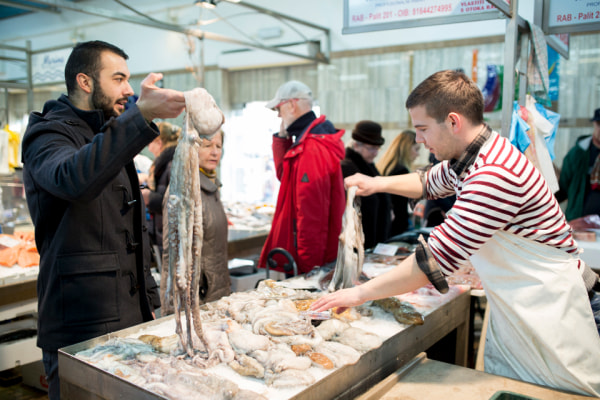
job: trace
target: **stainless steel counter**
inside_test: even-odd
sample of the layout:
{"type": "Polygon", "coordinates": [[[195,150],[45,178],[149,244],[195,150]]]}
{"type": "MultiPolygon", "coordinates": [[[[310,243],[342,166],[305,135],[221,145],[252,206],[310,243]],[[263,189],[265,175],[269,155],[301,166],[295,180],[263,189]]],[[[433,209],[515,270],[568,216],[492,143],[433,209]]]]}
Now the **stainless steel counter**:
{"type": "MultiPolygon", "coordinates": [[[[457,364],[466,365],[470,296],[467,290],[425,316],[425,325],[407,327],[383,342],[382,346],[363,354],[357,363],[340,368],[293,396],[293,400],[334,399],[352,399],[388,376],[421,352],[427,349],[451,332],[457,330],[456,356],[457,364]]],[[[163,399],[163,397],[147,391],[117,376],[99,369],[75,357],[76,353],[102,343],[113,337],[128,337],[161,321],[153,321],[67,347],[59,350],[59,373],[61,381],[61,398],[66,399],[163,399]]]]}

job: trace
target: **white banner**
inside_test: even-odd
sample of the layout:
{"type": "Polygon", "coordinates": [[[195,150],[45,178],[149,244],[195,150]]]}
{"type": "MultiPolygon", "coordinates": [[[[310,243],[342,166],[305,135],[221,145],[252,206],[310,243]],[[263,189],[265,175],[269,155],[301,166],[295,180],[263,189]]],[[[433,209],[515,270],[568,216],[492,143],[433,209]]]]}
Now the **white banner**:
{"type": "MultiPolygon", "coordinates": [[[[345,29],[351,30],[370,25],[402,22],[445,17],[460,18],[465,21],[497,18],[499,10],[485,0],[346,0],[347,8],[346,13],[345,29]]],[[[418,25],[432,25],[435,23],[426,21],[418,25]]]]}
{"type": "Polygon", "coordinates": [[[64,82],[64,71],[67,60],[72,50],[71,48],[67,48],[46,53],[34,54],[32,57],[32,79],[34,85],[38,84],[49,83],[64,82]]]}
{"type": "Polygon", "coordinates": [[[543,27],[545,33],[564,33],[579,32],[600,31],[600,0],[548,0],[545,3],[543,27]]]}

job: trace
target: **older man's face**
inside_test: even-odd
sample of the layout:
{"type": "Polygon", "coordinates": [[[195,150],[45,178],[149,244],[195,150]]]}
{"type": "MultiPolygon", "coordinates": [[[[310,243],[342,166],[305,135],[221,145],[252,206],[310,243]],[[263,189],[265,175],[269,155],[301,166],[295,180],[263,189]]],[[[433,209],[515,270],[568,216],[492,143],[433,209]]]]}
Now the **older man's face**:
{"type": "Polygon", "coordinates": [[[284,126],[287,129],[296,119],[294,111],[297,104],[298,99],[290,99],[284,100],[277,105],[274,109],[278,112],[278,116],[283,120],[284,126]]]}

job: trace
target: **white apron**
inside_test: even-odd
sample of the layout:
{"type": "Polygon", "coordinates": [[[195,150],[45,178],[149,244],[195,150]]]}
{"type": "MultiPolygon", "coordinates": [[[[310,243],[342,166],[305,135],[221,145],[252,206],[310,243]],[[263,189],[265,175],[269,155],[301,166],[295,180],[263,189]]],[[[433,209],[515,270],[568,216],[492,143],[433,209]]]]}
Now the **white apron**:
{"type": "Polygon", "coordinates": [[[485,348],[485,371],[494,374],[577,393],[600,396],[600,340],[583,280],[577,268],[577,260],[564,251],[499,230],[471,259],[472,263],[481,279],[490,309],[485,348]]]}

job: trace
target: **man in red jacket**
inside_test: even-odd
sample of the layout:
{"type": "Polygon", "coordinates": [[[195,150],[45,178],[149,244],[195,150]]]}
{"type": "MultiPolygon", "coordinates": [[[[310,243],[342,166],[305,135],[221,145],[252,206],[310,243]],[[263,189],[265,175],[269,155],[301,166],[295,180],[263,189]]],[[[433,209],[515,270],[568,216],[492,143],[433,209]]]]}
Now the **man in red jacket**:
{"type": "MultiPolygon", "coordinates": [[[[340,161],[344,158],[344,147],[341,139],[345,130],[337,130],[331,122],[323,115],[318,118],[312,110],[313,98],[310,88],[300,81],[289,81],[279,87],[274,98],[267,103],[266,107],[277,111],[282,121],[280,131],[273,135],[273,154],[277,177],[281,183],[271,230],[263,248],[258,267],[265,268],[268,253],[275,248],[282,248],[288,251],[297,264],[299,274],[309,272],[316,266],[322,266],[335,260],[337,256],[338,238],[341,231],[342,217],[345,205],[345,195],[340,161]]],[[[279,253],[272,257],[279,264],[275,270],[283,271],[282,267],[287,261],[279,253]]]]}

